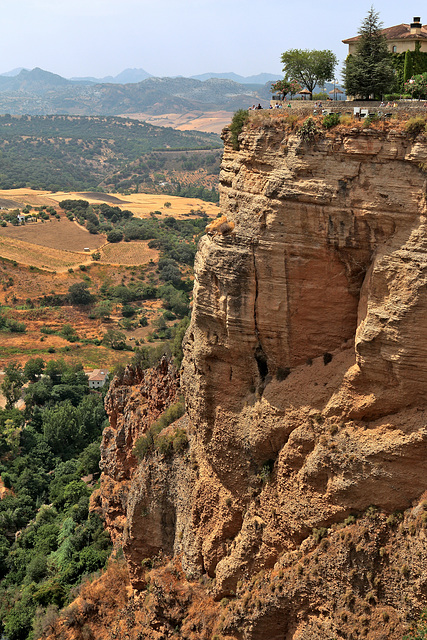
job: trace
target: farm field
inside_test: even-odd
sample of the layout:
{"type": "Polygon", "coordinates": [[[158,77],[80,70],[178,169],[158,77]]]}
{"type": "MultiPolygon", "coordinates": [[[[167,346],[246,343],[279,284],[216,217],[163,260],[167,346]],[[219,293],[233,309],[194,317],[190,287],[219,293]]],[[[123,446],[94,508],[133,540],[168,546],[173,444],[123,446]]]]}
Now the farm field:
{"type": "Polygon", "coordinates": [[[57,206],[62,200],[71,199],[85,199],[91,204],[98,204],[105,203],[132,211],[135,216],[143,218],[148,217],[152,211],[160,211],[165,217],[172,215],[177,218],[197,217],[190,214],[191,210],[197,211],[204,210],[209,217],[216,217],[220,211],[220,207],[216,204],[203,201],[196,198],[184,198],[162,194],[145,194],[141,193],[128,195],[107,194],[92,192],[60,192],[38,191],[26,188],[18,189],[0,190],[0,207],[3,199],[8,202],[8,208],[17,207],[22,207],[27,203],[33,206],[57,206]],[[163,206],[167,201],[172,205],[168,208],[163,206]]]}
{"type": "Polygon", "coordinates": [[[62,270],[68,269],[80,264],[84,264],[90,262],[87,256],[75,252],[45,247],[32,243],[23,241],[16,238],[4,236],[0,234],[0,257],[5,258],[11,261],[15,261],[21,264],[51,271],[62,270]]]}
{"type": "Polygon", "coordinates": [[[7,226],[0,226],[0,370],[13,361],[23,364],[30,358],[41,357],[46,361],[60,357],[67,362],[81,362],[85,368],[112,368],[130,361],[135,348],[155,349],[173,338],[181,319],[187,314],[191,299],[192,261],[197,240],[203,232],[206,222],[201,214],[214,218],[219,212],[219,206],[198,199],[146,194],[119,195],[94,192],[45,192],[20,189],[0,192],[0,205],[7,211],[0,216],[7,226]],[[122,210],[131,210],[136,219],[131,226],[129,216],[105,207],[90,209],[88,215],[99,216],[99,233],[91,233],[83,226],[88,223],[85,213],[87,206],[74,212],[75,220],[70,221],[58,205],[63,200],[86,200],[92,205],[104,203],[122,210]],[[48,213],[41,212],[39,221],[15,226],[16,214],[13,209],[30,209],[44,207],[48,213]],[[92,299],[88,302],[73,301],[69,296],[75,286],[88,290],[92,299]],[[107,242],[107,236],[118,222],[125,235],[125,240],[107,242]],[[136,239],[139,229],[148,230],[147,239],[136,239]],[[69,340],[70,330],[75,332],[69,340]]]}
{"type": "MultiPolygon", "coordinates": [[[[89,318],[86,310],[68,306],[55,308],[51,307],[23,310],[14,310],[12,314],[13,318],[26,324],[26,333],[2,333],[0,344],[0,370],[11,362],[19,362],[23,367],[29,358],[41,357],[45,361],[61,359],[70,364],[82,362],[85,368],[106,368],[113,369],[118,365],[126,365],[132,357],[132,349],[120,351],[110,349],[102,345],[87,344],[79,342],[71,343],[61,336],[56,334],[46,335],[41,329],[46,326],[56,332],[61,330],[64,324],[71,324],[80,337],[101,339],[106,330],[116,326],[121,317],[119,305],[114,309],[110,320],[104,321],[89,318]]],[[[153,322],[161,316],[162,308],[160,300],[149,300],[140,304],[149,322],[148,326],[137,328],[131,331],[121,330],[132,345],[136,339],[145,342],[153,327],[153,322]]]]}
{"type": "Polygon", "coordinates": [[[52,219],[27,224],[23,226],[8,226],[4,228],[0,227],[0,236],[6,238],[25,241],[25,242],[55,249],[73,252],[84,252],[85,246],[91,250],[96,250],[106,242],[106,235],[98,234],[90,234],[86,229],[62,216],[60,220],[52,219]]]}
{"type": "Polygon", "coordinates": [[[196,211],[204,210],[209,217],[216,217],[220,211],[220,207],[216,204],[207,202],[194,198],[184,198],[162,194],[144,194],[140,193],[136,194],[112,196],[108,194],[90,192],[50,194],[50,198],[57,203],[65,199],[77,199],[82,198],[86,200],[91,204],[97,204],[105,202],[114,206],[119,206],[121,210],[128,209],[137,217],[144,218],[148,218],[151,212],[156,211],[165,216],[172,216],[178,219],[192,217],[198,217],[198,214],[191,214],[191,210],[196,211]],[[170,203],[170,207],[164,207],[166,202],[170,203]],[[114,197],[114,201],[110,200],[114,197]]]}
{"type": "Polygon", "coordinates": [[[127,114],[127,117],[143,121],[156,126],[171,127],[179,131],[194,130],[202,132],[220,133],[224,127],[231,123],[234,111],[219,111],[213,112],[191,111],[183,114],[177,113],[171,113],[156,115],[145,113],[141,113],[127,114]]]}
{"type": "Polygon", "coordinates": [[[18,188],[16,189],[12,189],[0,190],[0,207],[5,208],[24,207],[27,203],[33,206],[41,206],[45,205],[48,206],[55,203],[49,198],[50,192],[48,191],[35,190],[28,188],[18,188]]]}
{"type": "MultiPolygon", "coordinates": [[[[69,363],[83,362],[86,368],[113,368],[119,364],[126,364],[132,356],[132,351],[114,351],[102,345],[87,344],[78,341],[73,344],[57,333],[46,334],[42,327],[48,327],[54,332],[59,332],[65,324],[70,324],[81,338],[101,339],[106,331],[110,328],[116,327],[122,316],[120,312],[121,304],[113,305],[111,320],[90,319],[87,308],[74,306],[22,308],[26,296],[41,296],[52,292],[65,293],[70,285],[80,281],[82,276],[81,272],[58,274],[49,274],[45,272],[30,272],[24,267],[9,265],[0,266],[0,302],[5,305],[7,316],[25,324],[26,329],[25,333],[2,332],[0,343],[0,370],[13,361],[24,365],[29,358],[41,357],[46,361],[62,358],[69,363]],[[15,283],[5,290],[4,284],[9,273],[15,283]],[[8,307],[10,296],[16,296],[16,308],[8,307]]],[[[92,266],[90,272],[90,281],[96,287],[107,281],[112,285],[129,281],[130,275],[128,269],[98,264],[92,266]]],[[[152,324],[162,313],[161,300],[147,300],[139,304],[144,310],[150,325],[130,331],[123,330],[124,335],[130,340],[145,339],[152,329],[152,324]]]]}
{"type": "Polygon", "coordinates": [[[146,264],[152,260],[157,263],[159,256],[159,252],[154,249],[149,249],[147,241],[133,241],[129,242],[123,242],[116,244],[106,244],[101,251],[101,263],[106,263],[112,265],[128,265],[130,266],[146,264]]]}
{"type": "MultiPolygon", "coordinates": [[[[25,305],[27,298],[36,299],[53,293],[64,294],[68,291],[69,287],[77,282],[81,282],[83,278],[89,279],[95,290],[99,289],[103,283],[107,282],[109,286],[114,286],[130,281],[131,273],[135,267],[111,265],[107,263],[93,262],[82,271],[78,268],[71,271],[67,269],[62,271],[58,269],[54,272],[40,269],[34,269],[16,262],[3,261],[0,257],[0,305],[8,305],[12,297],[16,299],[14,305],[20,306],[25,305]]],[[[43,318],[46,324],[50,323],[50,318],[43,318]]],[[[38,313],[42,313],[42,309],[38,309],[38,313]]],[[[136,271],[141,271],[144,267],[136,271]]]]}
{"type": "Polygon", "coordinates": [[[34,333],[30,332],[20,341],[15,340],[8,336],[2,342],[0,346],[0,367],[4,367],[14,361],[24,366],[28,359],[41,357],[45,361],[62,359],[69,364],[84,363],[84,367],[88,369],[97,368],[105,368],[112,369],[118,365],[126,365],[132,356],[130,351],[113,351],[102,345],[96,345],[91,344],[83,345],[78,344],[70,345],[64,340],[55,336],[46,344],[37,342],[34,333]]]}
{"type": "MultiPolygon", "coordinates": [[[[21,264],[51,271],[63,272],[70,268],[77,268],[81,265],[89,265],[92,261],[90,253],[83,250],[87,247],[91,252],[100,250],[102,263],[128,266],[145,264],[152,260],[156,262],[159,256],[158,251],[148,248],[147,243],[137,241],[128,243],[108,244],[104,234],[91,234],[85,228],[61,215],[59,221],[55,218],[19,226],[0,227],[0,258],[16,261],[21,264]]],[[[129,210],[138,218],[149,218],[154,211],[159,219],[171,216],[183,220],[198,217],[203,210],[211,219],[219,214],[220,209],[215,203],[209,203],[193,198],[148,194],[116,195],[93,192],[60,192],[56,193],[35,191],[24,189],[0,190],[0,204],[8,202],[8,207],[22,207],[26,204],[33,206],[51,206],[58,207],[59,202],[69,199],[85,199],[91,204],[100,204],[104,202],[110,205],[129,210]]]]}

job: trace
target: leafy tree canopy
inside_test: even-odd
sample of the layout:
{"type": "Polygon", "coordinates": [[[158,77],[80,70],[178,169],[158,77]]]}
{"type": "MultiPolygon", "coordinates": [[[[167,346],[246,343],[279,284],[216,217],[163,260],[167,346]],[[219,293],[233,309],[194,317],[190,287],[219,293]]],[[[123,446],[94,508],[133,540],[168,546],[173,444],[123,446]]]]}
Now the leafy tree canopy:
{"type": "Polygon", "coordinates": [[[298,82],[309,90],[311,95],[317,83],[321,85],[330,80],[334,77],[334,71],[338,61],[334,53],[330,50],[313,50],[291,49],[284,52],[281,57],[286,80],[294,80],[298,82]]]}
{"type": "Polygon", "coordinates": [[[83,282],[79,282],[70,286],[68,292],[68,296],[70,301],[72,305],[84,305],[92,303],[94,300],[94,296],[90,293],[89,288],[87,283],[83,282]]]}
{"type": "Polygon", "coordinates": [[[286,79],[281,79],[272,84],[271,89],[273,93],[281,94],[283,99],[289,93],[292,95],[298,94],[302,87],[296,80],[290,81],[286,79]]]}
{"type": "Polygon", "coordinates": [[[379,18],[379,14],[371,7],[358,32],[360,37],[355,54],[348,55],[343,72],[345,88],[348,94],[368,99],[372,96],[380,96],[392,90],[395,83],[395,73],[391,61],[391,56],[388,51],[386,38],[381,31],[383,25],[379,18]]]}
{"type": "Polygon", "coordinates": [[[19,389],[22,382],[28,379],[29,383],[25,390],[25,412],[14,408],[0,409],[0,474],[5,487],[10,490],[0,502],[0,636],[12,640],[27,640],[40,635],[37,630],[37,620],[46,608],[55,607],[55,611],[66,603],[71,588],[86,573],[96,571],[103,567],[110,553],[109,540],[98,515],[88,513],[89,496],[93,488],[83,480],[82,475],[99,473],[99,441],[106,418],[101,394],[90,392],[88,381],[80,364],[68,365],[63,360],[49,361],[46,365],[40,357],[28,361],[24,369],[17,363],[11,363],[5,367],[8,381],[19,389]]]}
{"type": "Polygon", "coordinates": [[[24,367],[24,375],[26,379],[32,381],[30,382],[35,382],[41,375],[43,371],[45,366],[45,361],[40,357],[36,357],[38,358],[33,358],[27,361],[24,367]]]}
{"type": "Polygon", "coordinates": [[[413,98],[424,99],[427,97],[427,72],[416,75],[411,77],[405,84],[405,91],[411,94],[413,98]]]}
{"type": "Polygon", "coordinates": [[[6,399],[6,408],[11,409],[20,397],[21,395],[21,390],[24,383],[24,377],[21,365],[15,362],[12,362],[4,367],[4,379],[1,385],[1,389],[6,399]]]}

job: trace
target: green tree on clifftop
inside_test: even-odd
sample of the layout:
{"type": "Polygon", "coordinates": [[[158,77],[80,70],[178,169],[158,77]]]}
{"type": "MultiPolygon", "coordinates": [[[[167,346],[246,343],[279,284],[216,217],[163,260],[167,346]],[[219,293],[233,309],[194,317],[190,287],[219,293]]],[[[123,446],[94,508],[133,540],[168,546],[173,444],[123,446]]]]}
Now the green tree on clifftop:
{"type": "Polygon", "coordinates": [[[334,77],[334,71],[337,64],[337,59],[334,53],[329,50],[311,50],[291,49],[284,52],[281,57],[286,80],[295,80],[310,91],[311,96],[316,85],[321,85],[330,80],[334,77]]]}
{"type": "Polygon", "coordinates": [[[379,14],[371,7],[358,32],[360,36],[355,53],[348,56],[343,70],[344,82],[347,94],[354,96],[359,96],[364,99],[368,99],[372,96],[379,97],[392,90],[395,83],[395,73],[391,61],[391,56],[387,47],[387,41],[381,30],[382,24],[379,19],[379,14]]]}

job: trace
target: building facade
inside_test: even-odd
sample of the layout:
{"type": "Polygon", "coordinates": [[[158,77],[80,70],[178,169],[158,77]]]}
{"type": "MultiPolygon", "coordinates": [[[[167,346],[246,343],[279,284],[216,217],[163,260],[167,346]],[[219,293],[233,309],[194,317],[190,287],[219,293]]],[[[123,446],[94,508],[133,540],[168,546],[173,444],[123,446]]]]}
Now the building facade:
{"type": "Polygon", "coordinates": [[[94,389],[102,388],[108,381],[109,377],[108,371],[106,370],[96,369],[86,374],[88,378],[89,388],[94,389]]]}
{"type": "MultiPolygon", "coordinates": [[[[423,26],[420,17],[414,17],[410,24],[401,24],[387,28],[381,30],[382,34],[386,37],[390,53],[402,53],[408,50],[415,51],[416,43],[420,42],[420,51],[427,52],[427,25],[423,26]]],[[[341,41],[349,46],[348,54],[355,54],[360,35],[341,41]]]]}

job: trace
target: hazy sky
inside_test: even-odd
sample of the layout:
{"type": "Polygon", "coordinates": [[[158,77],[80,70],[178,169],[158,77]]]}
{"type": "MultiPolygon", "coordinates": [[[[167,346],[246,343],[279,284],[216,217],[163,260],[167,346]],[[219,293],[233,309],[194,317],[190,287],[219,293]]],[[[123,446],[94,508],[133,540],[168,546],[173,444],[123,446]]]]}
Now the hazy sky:
{"type": "MultiPolygon", "coordinates": [[[[280,54],[288,48],[319,49],[332,49],[342,62],[347,50],[340,40],[356,35],[361,22],[371,6],[371,2],[338,2],[334,0],[52,0],[0,0],[2,29],[0,74],[18,67],[39,67],[66,77],[116,75],[126,68],[142,68],[156,76],[189,76],[207,72],[233,72],[246,76],[262,72],[281,73],[280,54]]],[[[406,9],[396,0],[377,0],[374,6],[385,26],[411,22],[414,16],[420,16],[422,21],[427,22],[426,4],[417,0],[406,9]]]]}

